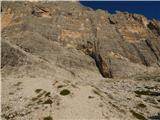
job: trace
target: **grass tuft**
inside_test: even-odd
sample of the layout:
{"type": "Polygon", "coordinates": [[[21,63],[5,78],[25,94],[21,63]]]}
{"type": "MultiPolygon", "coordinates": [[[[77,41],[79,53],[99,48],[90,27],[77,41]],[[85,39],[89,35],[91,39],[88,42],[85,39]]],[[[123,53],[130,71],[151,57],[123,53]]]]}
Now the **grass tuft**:
{"type": "Polygon", "coordinates": [[[130,111],[134,117],[135,117],[140,120],[147,120],[144,116],[132,110],[130,110],[130,111]]]}
{"type": "Polygon", "coordinates": [[[65,89],[61,91],[60,94],[61,95],[66,96],[64,95],[69,95],[70,93],[70,91],[66,89],[65,89]]]}

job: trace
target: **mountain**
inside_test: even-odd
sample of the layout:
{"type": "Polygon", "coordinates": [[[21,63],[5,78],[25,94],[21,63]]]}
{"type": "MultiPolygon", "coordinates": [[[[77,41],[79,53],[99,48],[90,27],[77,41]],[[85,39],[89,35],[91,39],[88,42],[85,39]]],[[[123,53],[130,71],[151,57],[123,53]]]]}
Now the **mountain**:
{"type": "Polygon", "coordinates": [[[11,2],[1,1],[1,61],[2,83],[2,119],[7,120],[37,120],[72,119],[91,119],[124,120],[143,119],[143,120],[160,118],[159,114],[160,106],[160,56],[160,21],[156,20],[148,20],[145,16],[137,14],[132,14],[125,12],[119,12],[112,14],[102,10],[93,10],[82,5],[77,1],[38,2],[11,2]]]}

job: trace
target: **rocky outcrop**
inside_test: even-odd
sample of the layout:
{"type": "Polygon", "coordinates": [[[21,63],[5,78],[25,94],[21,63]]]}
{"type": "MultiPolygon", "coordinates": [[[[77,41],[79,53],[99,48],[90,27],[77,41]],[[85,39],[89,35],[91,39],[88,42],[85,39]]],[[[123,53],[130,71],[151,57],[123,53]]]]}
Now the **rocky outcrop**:
{"type": "MultiPolygon", "coordinates": [[[[23,40],[19,41],[23,36],[22,34],[26,35],[25,39],[30,40],[29,44],[30,43],[34,42],[38,45],[40,41],[37,38],[42,35],[42,41],[48,42],[52,41],[60,43],[63,46],[69,48],[73,48],[83,52],[87,55],[91,56],[95,61],[100,72],[104,77],[125,77],[129,75],[123,74],[125,72],[123,68],[125,63],[125,67],[129,67],[128,62],[129,61],[134,64],[138,64],[146,66],[150,66],[158,64],[160,52],[159,43],[159,21],[151,21],[141,15],[118,12],[115,14],[110,14],[101,10],[94,11],[90,9],[84,7],[77,2],[58,2],[12,2],[2,2],[2,23],[8,21],[2,30],[2,39],[6,33],[11,35],[4,37],[10,38],[10,42],[22,48],[27,52],[31,52],[37,47],[29,47],[28,44],[24,44],[23,47],[21,45],[23,40]],[[33,32],[36,36],[33,41],[29,38],[27,39],[30,35],[27,36],[28,32],[33,32]],[[122,67],[120,62],[115,62],[120,60],[124,61],[122,67]],[[111,67],[119,70],[118,73],[111,67]],[[11,17],[5,18],[8,16],[13,16],[11,17]],[[118,74],[120,70],[122,73],[118,74]],[[94,48],[96,46],[98,50],[94,48]],[[37,42],[34,41],[37,39],[37,42]]],[[[40,47],[41,51],[46,51],[45,47],[40,47]]]]}

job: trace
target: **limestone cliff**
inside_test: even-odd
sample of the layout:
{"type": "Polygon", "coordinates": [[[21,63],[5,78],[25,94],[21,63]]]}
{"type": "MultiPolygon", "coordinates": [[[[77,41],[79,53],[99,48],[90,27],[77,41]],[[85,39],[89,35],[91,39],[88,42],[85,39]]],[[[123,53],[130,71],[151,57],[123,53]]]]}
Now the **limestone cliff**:
{"type": "MultiPolygon", "coordinates": [[[[1,9],[1,32],[2,40],[1,45],[2,51],[1,62],[3,91],[2,96],[6,96],[2,100],[2,110],[4,119],[20,120],[21,118],[25,120],[32,119],[42,120],[45,115],[40,115],[40,118],[35,116],[43,111],[44,107],[36,106],[39,98],[39,104],[54,104],[44,110],[44,114],[48,113],[56,119],[112,119],[118,119],[117,118],[125,120],[133,119],[138,116],[140,118],[146,119],[156,114],[159,109],[159,94],[160,87],[157,83],[160,79],[159,73],[160,61],[160,21],[156,20],[148,20],[144,15],[132,14],[125,12],[119,12],[112,14],[102,10],[93,10],[90,8],[85,7],[78,2],[7,2],[3,1],[1,9]],[[142,97],[135,98],[135,92],[138,88],[138,82],[140,87],[148,86],[150,83],[152,88],[156,87],[154,93],[148,93],[150,97],[142,97]],[[13,91],[17,94],[21,94],[21,98],[26,102],[20,103],[22,108],[13,108],[13,106],[7,105],[13,102],[14,106],[18,106],[13,99],[19,100],[18,99],[15,94],[11,101],[7,96],[13,95],[8,88],[13,82],[13,91]],[[64,99],[58,96],[56,96],[63,87],[66,87],[72,91],[71,100],[64,99]],[[24,82],[23,84],[24,89],[20,92],[19,84],[14,85],[17,80],[21,83],[24,82]],[[29,100],[40,92],[44,93],[38,97],[26,103],[29,100]],[[36,111],[32,111],[29,105],[30,103],[35,107],[36,111]],[[139,101],[140,108],[135,108],[137,101],[139,101]],[[82,106],[77,103],[77,101],[82,99],[82,103],[82,106]],[[140,78],[143,78],[142,83],[136,80],[140,78]],[[35,88],[39,89],[39,92],[34,93],[35,88]],[[50,91],[45,97],[41,97],[48,91],[50,91]],[[149,79],[147,83],[143,81],[145,78],[149,79]],[[141,102],[145,103],[145,110],[141,102]],[[19,87],[18,93],[15,87],[19,87]],[[140,114],[134,111],[138,109],[140,114]],[[133,104],[127,103],[132,100],[133,104]],[[93,110],[96,106],[98,110],[93,110]],[[91,98],[92,103],[88,102],[91,98]],[[147,74],[149,77],[143,77],[147,74]],[[32,85],[32,83],[37,84],[39,85],[32,85]],[[26,91],[31,88],[30,92],[26,91]],[[101,104],[98,108],[96,105],[101,104]],[[62,117],[59,112],[63,113],[62,117]],[[24,110],[24,114],[20,113],[24,110]],[[73,112],[73,116],[69,112],[73,112]],[[42,88],[47,90],[43,91],[42,88]],[[89,99],[86,98],[87,94],[89,99]],[[149,101],[148,99],[154,99],[149,101]],[[8,106],[11,108],[6,108],[8,106]]],[[[53,118],[45,118],[43,120],[50,120],[53,118]]],[[[147,92],[152,92],[150,88],[147,92]]]]}

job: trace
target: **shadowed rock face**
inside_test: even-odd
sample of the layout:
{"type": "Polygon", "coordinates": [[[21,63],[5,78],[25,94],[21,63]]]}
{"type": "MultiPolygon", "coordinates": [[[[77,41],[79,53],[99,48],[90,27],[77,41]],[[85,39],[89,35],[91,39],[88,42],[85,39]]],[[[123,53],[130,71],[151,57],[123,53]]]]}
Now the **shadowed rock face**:
{"type": "Polygon", "coordinates": [[[128,70],[131,71],[131,74],[142,70],[132,64],[138,64],[144,66],[159,66],[160,52],[160,31],[159,21],[153,20],[154,21],[149,20],[141,15],[119,12],[115,14],[110,14],[101,10],[94,11],[91,9],[83,7],[79,2],[12,2],[2,2],[2,41],[7,38],[10,43],[16,45],[25,51],[33,54],[41,56],[43,59],[54,60],[51,56],[48,58],[43,54],[52,54],[52,46],[55,42],[64,47],[68,49],[74,49],[78,51],[86,54],[84,61],[89,57],[94,58],[95,63],[103,77],[125,77],[129,76],[128,70]],[[46,47],[45,44],[50,44],[46,47]],[[133,71],[132,69],[133,65],[134,67],[133,71]]]}

